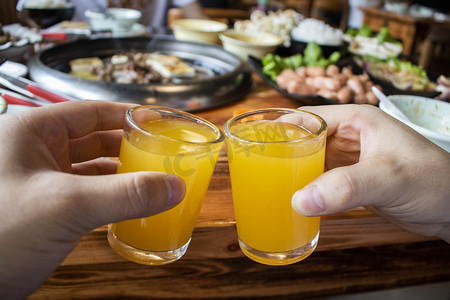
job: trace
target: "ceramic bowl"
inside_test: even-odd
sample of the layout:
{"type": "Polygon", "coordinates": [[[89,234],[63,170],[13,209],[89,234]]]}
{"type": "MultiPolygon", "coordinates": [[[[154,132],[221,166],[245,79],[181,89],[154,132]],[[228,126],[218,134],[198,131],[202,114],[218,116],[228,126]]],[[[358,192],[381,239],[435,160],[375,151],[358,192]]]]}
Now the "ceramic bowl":
{"type": "Polygon", "coordinates": [[[228,25],[224,23],[216,21],[203,19],[180,19],[173,22],[172,27],[173,32],[176,40],[206,43],[213,44],[217,44],[219,41],[219,34],[224,31],[228,29],[228,25]]]}
{"type": "Polygon", "coordinates": [[[261,59],[266,55],[270,53],[274,53],[277,49],[283,42],[283,38],[273,34],[266,33],[254,34],[250,34],[233,30],[228,30],[223,33],[219,35],[221,41],[225,50],[236,55],[244,61],[247,61],[249,55],[261,59]]]}
{"type": "Polygon", "coordinates": [[[380,102],[379,106],[382,110],[406,124],[433,142],[449,152],[450,152],[450,103],[430,98],[407,95],[392,95],[387,97],[407,116],[410,121],[403,120],[403,119],[388,109],[380,102]]]}
{"type": "Polygon", "coordinates": [[[86,11],[85,15],[89,20],[92,29],[101,31],[102,30],[111,30],[115,33],[127,32],[131,30],[134,24],[138,22],[142,16],[142,14],[139,10],[123,8],[108,8],[104,13],[99,11],[91,10],[86,11]]]}

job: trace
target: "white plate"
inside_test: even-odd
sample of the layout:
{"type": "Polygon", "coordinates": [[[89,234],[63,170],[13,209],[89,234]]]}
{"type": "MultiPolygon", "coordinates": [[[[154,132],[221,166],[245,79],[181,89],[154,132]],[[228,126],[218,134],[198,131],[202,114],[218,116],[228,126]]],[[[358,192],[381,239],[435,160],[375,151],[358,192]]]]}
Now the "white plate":
{"type": "Polygon", "coordinates": [[[7,61],[0,65],[0,71],[9,75],[13,77],[17,77],[24,76],[28,73],[28,69],[25,65],[15,62],[11,61],[7,61]]]}

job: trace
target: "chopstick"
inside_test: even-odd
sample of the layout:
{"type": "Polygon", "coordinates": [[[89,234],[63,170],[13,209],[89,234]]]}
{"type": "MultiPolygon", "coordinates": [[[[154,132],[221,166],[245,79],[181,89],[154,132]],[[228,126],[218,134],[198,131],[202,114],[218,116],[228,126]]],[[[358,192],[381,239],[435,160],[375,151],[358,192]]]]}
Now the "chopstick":
{"type": "Polygon", "coordinates": [[[2,93],[1,95],[9,105],[20,105],[36,107],[42,106],[33,102],[29,101],[13,96],[9,94],[2,93]]]}
{"type": "Polygon", "coordinates": [[[72,100],[57,94],[41,88],[38,86],[30,84],[27,85],[27,90],[33,94],[44,99],[49,101],[53,103],[63,102],[72,101],[72,100]]]}
{"type": "Polygon", "coordinates": [[[28,97],[38,100],[48,101],[52,103],[65,102],[74,100],[78,100],[62,93],[57,92],[48,90],[40,86],[34,82],[30,80],[26,79],[22,77],[13,77],[0,71],[0,83],[8,88],[28,97]]]}
{"type": "Polygon", "coordinates": [[[30,98],[33,97],[33,94],[24,88],[13,83],[7,79],[0,76],[0,84],[7,88],[8,88],[20,94],[30,98]]]}
{"type": "Polygon", "coordinates": [[[52,103],[50,102],[43,102],[36,100],[30,98],[14,92],[12,91],[0,88],[0,94],[5,100],[8,104],[15,105],[22,105],[36,107],[47,105],[52,103]]]}

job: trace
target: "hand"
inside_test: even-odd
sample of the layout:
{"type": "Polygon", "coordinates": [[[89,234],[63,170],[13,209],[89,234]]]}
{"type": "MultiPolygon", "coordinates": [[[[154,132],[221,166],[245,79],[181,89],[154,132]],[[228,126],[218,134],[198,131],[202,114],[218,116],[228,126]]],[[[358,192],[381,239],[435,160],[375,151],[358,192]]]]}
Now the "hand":
{"type": "Polygon", "coordinates": [[[294,194],[292,202],[293,208],[299,213],[306,216],[315,216],[336,213],[360,206],[366,206],[369,210],[398,224],[407,230],[426,236],[436,236],[450,242],[450,154],[426,139],[409,127],[394,119],[375,107],[363,105],[338,105],[340,106],[306,107],[299,108],[320,115],[328,123],[328,134],[325,167],[326,172],[304,188],[294,194]]]}
{"type": "Polygon", "coordinates": [[[83,235],[96,227],[113,222],[156,214],[176,206],[184,196],[185,189],[183,180],[176,176],[153,172],[115,174],[117,162],[99,157],[118,157],[126,110],[132,105],[97,101],[81,101],[51,105],[33,109],[20,114],[0,115],[0,189],[2,193],[0,197],[0,299],[24,298],[39,287],[75,246],[83,235]]]}

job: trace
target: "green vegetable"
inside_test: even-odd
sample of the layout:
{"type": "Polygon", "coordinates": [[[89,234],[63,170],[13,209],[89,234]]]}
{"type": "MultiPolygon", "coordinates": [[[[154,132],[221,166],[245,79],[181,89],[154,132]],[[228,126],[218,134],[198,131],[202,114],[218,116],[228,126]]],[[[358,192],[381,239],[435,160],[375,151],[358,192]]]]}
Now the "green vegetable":
{"type": "Polygon", "coordinates": [[[387,42],[391,41],[392,39],[390,35],[387,27],[382,27],[379,32],[376,36],[376,37],[380,43],[387,42]]]}
{"type": "Polygon", "coordinates": [[[387,42],[388,42],[401,45],[401,42],[395,41],[391,36],[389,33],[388,27],[384,26],[385,27],[382,27],[376,37],[380,43],[387,42]]]}
{"type": "Polygon", "coordinates": [[[285,68],[289,68],[294,70],[301,66],[303,63],[303,59],[302,55],[298,54],[291,56],[284,59],[285,68]]]}
{"type": "Polygon", "coordinates": [[[391,64],[397,72],[399,72],[403,70],[406,70],[416,75],[421,78],[428,79],[428,76],[426,72],[422,67],[418,65],[414,65],[412,62],[408,61],[403,61],[396,57],[392,56],[389,57],[383,60],[379,58],[372,56],[365,56],[366,61],[371,61],[379,65],[384,63],[389,64],[391,64]]]}
{"type": "MultiPolygon", "coordinates": [[[[351,28],[347,30],[346,34],[353,36],[353,37],[357,36],[370,37],[374,37],[374,34],[370,26],[366,25],[362,25],[359,30],[357,29],[353,29],[351,28]]],[[[389,30],[387,26],[384,26],[380,28],[380,30],[375,36],[378,40],[381,43],[386,42],[390,42],[394,43],[396,41],[394,41],[389,33],[389,30]]]]}
{"type": "Polygon", "coordinates": [[[287,57],[280,57],[279,55],[271,54],[266,55],[262,59],[262,66],[263,64],[262,72],[266,75],[270,77],[274,81],[276,81],[276,77],[285,69],[290,69],[295,70],[302,66],[320,66],[325,68],[332,64],[336,63],[341,57],[340,52],[336,51],[331,54],[328,59],[324,57],[321,47],[317,43],[309,42],[306,47],[303,55],[301,54],[297,54],[287,57]]]}
{"type": "Polygon", "coordinates": [[[360,29],[359,30],[357,35],[363,36],[366,37],[372,37],[373,35],[372,28],[371,30],[370,26],[366,25],[362,25],[360,29]]]}
{"type": "Polygon", "coordinates": [[[318,61],[323,57],[323,53],[321,48],[318,44],[314,42],[309,42],[311,43],[308,43],[304,51],[304,58],[305,62],[309,65],[313,65],[314,63],[318,61]]]}
{"type": "Polygon", "coordinates": [[[386,59],[383,59],[376,56],[370,55],[364,55],[364,59],[368,61],[372,61],[376,63],[382,63],[386,61],[386,59]]]}
{"type": "Polygon", "coordinates": [[[330,64],[334,64],[338,62],[341,57],[341,53],[337,51],[334,51],[329,57],[328,59],[330,63],[330,64]]]}
{"type": "Polygon", "coordinates": [[[358,34],[359,30],[354,28],[349,28],[348,30],[347,28],[346,34],[350,36],[354,37],[358,34]]]}
{"type": "Polygon", "coordinates": [[[320,58],[317,61],[310,64],[312,66],[319,66],[325,68],[330,64],[328,59],[327,61],[326,57],[325,59],[324,57],[320,58]]]}
{"type": "Polygon", "coordinates": [[[400,70],[406,70],[422,78],[428,78],[426,72],[421,66],[417,65],[415,65],[409,61],[400,61],[400,60],[396,58],[392,58],[392,59],[395,63],[395,64],[399,71],[400,70]]]}
{"type": "Polygon", "coordinates": [[[303,65],[303,58],[301,54],[297,54],[289,57],[283,58],[278,55],[269,54],[262,58],[263,70],[262,68],[263,73],[271,77],[272,80],[276,80],[276,78],[284,69],[288,68],[294,70],[303,65]]]}

